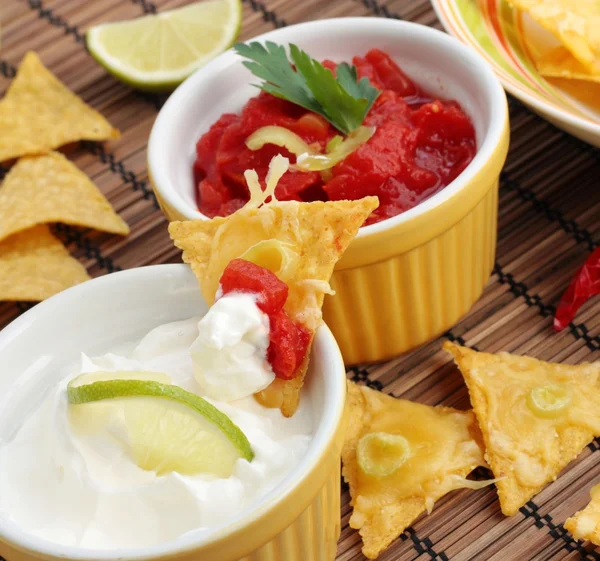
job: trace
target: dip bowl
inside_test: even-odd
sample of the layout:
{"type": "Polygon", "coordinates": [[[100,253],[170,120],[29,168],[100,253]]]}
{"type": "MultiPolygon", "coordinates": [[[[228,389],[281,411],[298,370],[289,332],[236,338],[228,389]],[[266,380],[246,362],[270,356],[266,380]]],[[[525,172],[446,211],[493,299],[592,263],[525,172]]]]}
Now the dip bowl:
{"type": "MultiPolygon", "coordinates": [[[[329,329],[322,325],[315,335],[310,366],[302,399],[311,401],[315,430],[306,454],[297,467],[254,508],[206,536],[185,535],[174,541],[146,548],[97,550],[59,545],[25,533],[2,513],[2,500],[0,496],[0,556],[9,561],[57,560],[84,561],[128,561],[157,560],[198,561],[333,561],[340,530],[340,455],[344,434],[346,383],[345,371],[339,349],[329,329]]],[[[25,313],[0,333],[0,440],[9,438],[61,377],[61,369],[77,360],[82,351],[96,356],[129,341],[136,340],[158,325],[203,314],[207,307],[201,296],[197,281],[186,265],[159,265],[120,272],[84,283],[51,298],[25,313]]]]}
{"type": "MultiPolygon", "coordinates": [[[[480,296],[492,270],[495,257],[499,175],[507,154],[509,139],[508,114],[505,94],[493,71],[474,51],[442,32],[418,24],[377,18],[342,18],[310,22],[279,29],[256,38],[261,43],[267,40],[282,44],[295,43],[315,58],[348,61],[372,48],[379,48],[392,56],[409,77],[434,96],[457,100],[472,120],[476,132],[477,154],[467,168],[449,185],[422,203],[398,216],[362,228],[337,266],[331,284],[337,295],[325,299],[324,317],[335,336],[347,364],[384,360],[413,348],[444,332],[460,319],[480,296]]],[[[150,136],[148,151],[149,174],[161,207],[169,220],[206,219],[197,209],[192,169],[196,142],[224,112],[237,112],[258,91],[251,85],[258,81],[242,64],[242,58],[230,50],[197,71],[174,92],[159,113],[150,136]]]]}

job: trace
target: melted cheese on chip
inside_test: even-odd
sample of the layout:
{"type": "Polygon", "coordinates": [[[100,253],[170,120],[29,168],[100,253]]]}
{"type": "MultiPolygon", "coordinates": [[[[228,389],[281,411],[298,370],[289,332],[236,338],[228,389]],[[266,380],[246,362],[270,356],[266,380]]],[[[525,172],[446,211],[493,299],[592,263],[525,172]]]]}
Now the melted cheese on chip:
{"type": "Polygon", "coordinates": [[[497,485],[503,514],[512,515],[546,484],[556,479],[559,473],[596,436],[600,435],[600,364],[584,364],[576,366],[546,363],[532,358],[501,353],[497,355],[481,353],[447,342],[443,347],[454,356],[468,386],[472,404],[483,435],[486,448],[486,459],[496,477],[505,477],[497,485]]]}
{"type": "Polygon", "coordinates": [[[596,484],[590,491],[591,501],[584,510],[578,512],[572,517],[566,520],[564,527],[577,539],[589,540],[596,545],[600,545],[600,484],[596,484]]]}
{"type": "Polygon", "coordinates": [[[344,479],[349,483],[353,509],[350,526],[360,530],[364,545],[363,552],[368,558],[375,558],[423,512],[430,511],[436,501],[451,490],[469,486],[464,479],[476,467],[485,465],[482,449],[479,443],[480,436],[473,413],[445,407],[433,407],[395,398],[356,384],[348,382],[350,419],[348,433],[342,453],[344,479]],[[409,451],[408,457],[389,475],[381,476],[362,470],[356,450],[364,436],[378,433],[395,435],[406,440],[409,451]]]}

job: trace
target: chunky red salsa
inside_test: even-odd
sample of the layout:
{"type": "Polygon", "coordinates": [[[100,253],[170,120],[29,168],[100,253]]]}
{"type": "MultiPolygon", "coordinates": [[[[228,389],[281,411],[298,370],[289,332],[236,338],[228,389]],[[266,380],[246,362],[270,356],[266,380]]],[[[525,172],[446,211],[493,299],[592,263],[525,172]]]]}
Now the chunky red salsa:
{"type": "Polygon", "coordinates": [[[283,308],[288,296],[288,286],[270,271],[251,262],[241,259],[235,259],[230,262],[223,273],[220,282],[223,295],[233,292],[245,292],[257,294],[257,305],[270,319],[270,342],[267,352],[267,358],[276,376],[283,379],[291,379],[295,377],[306,355],[310,341],[311,335],[309,331],[299,323],[292,320],[283,308]]]}
{"type": "MultiPolygon", "coordinates": [[[[386,53],[374,48],[363,57],[354,57],[353,61],[360,77],[368,77],[374,87],[382,91],[362,124],[375,127],[374,136],[326,173],[291,170],[281,178],[276,191],[278,199],[302,201],[356,199],[369,195],[378,195],[381,204],[366,223],[373,223],[397,215],[415,206],[447,185],[462,172],[474,157],[476,150],[475,133],[471,121],[457,102],[434,99],[412,82],[386,53]]],[[[249,195],[243,174],[246,169],[255,169],[261,179],[265,177],[270,160],[280,152],[295,163],[295,156],[283,148],[269,144],[254,152],[245,146],[246,139],[259,128],[270,125],[285,127],[324,152],[329,141],[340,133],[322,117],[289,102],[262,92],[247,103],[240,114],[224,114],[196,144],[197,156],[194,166],[199,211],[210,217],[230,215],[247,202],[249,195]]],[[[335,73],[336,63],[324,61],[325,66],[335,73]]]]}

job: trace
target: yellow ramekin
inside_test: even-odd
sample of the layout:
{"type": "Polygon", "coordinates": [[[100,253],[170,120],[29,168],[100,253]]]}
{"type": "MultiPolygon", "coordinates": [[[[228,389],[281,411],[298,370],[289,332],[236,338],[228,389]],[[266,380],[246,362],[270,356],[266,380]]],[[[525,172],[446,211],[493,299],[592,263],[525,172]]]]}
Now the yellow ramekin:
{"type": "MultiPolygon", "coordinates": [[[[452,183],[427,200],[399,216],[362,228],[336,268],[332,281],[336,295],[325,299],[324,318],[338,341],[346,364],[384,360],[413,348],[444,332],[466,313],[482,292],[492,269],[495,255],[499,175],[508,151],[509,132],[506,96],[494,73],[476,53],[446,34],[418,24],[375,18],[345,18],[304,23],[273,31],[257,38],[283,44],[295,43],[316,58],[347,60],[374,47],[384,50],[394,57],[408,74],[434,96],[457,100],[472,119],[476,132],[478,151],[472,162],[452,183]]],[[[148,150],[149,175],[161,207],[169,220],[206,219],[197,209],[191,172],[194,156],[192,148],[202,133],[224,113],[239,110],[242,103],[257,91],[250,86],[255,80],[243,67],[238,56],[228,51],[190,77],[171,97],[161,111],[152,130],[148,150]]]]}
{"type": "MultiPolygon", "coordinates": [[[[316,332],[311,357],[311,362],[302,398],[309,401],[312,413],[313,435],[306,454],[295,469],[251,511],[207,536],[183,535],[177,541],[135,549],[90,549],[53,544],[24,532],[0,512],[0,556],[9,561],[212,561],[334,561],[340,530],[340,457],[346,425],[346,375],[340,351],[332,334],[325,325],[316,332]]],[[[40,356],[59,357],[77,357],[82,349],[114,344],[115,338],[138,336],[141,330],[150,329],[161,323],[186,318],[205,309],[196,280],[189,267],[177,264],[138,268],[98,278],[65,291],[24,314],[0,333],[0,360],[3,366],[0,376],[0,426],[10,427],[6,417],[14,417],[16,404],[9,406],[2,402],[2,396],[9,396],[20,376],[37,368],[40,356]],[[82,326],[81,318],[94,318],[82,326]]]]}
{"type": "Polygon", "coordinates": [[[347,364],[378,361],[403,353],[443,333],[459,320],[480,296],[493,268],[496,244],[499,174],[506,157],[509,136],[507,123],[502,140],[493,155],[460,192],[418,216],[377,232],[373,236],[358,236],[336,267],[331,284],[336,293],[334,297],[326,297],[324,305],[324,319],[334,334],[347,364]]]}

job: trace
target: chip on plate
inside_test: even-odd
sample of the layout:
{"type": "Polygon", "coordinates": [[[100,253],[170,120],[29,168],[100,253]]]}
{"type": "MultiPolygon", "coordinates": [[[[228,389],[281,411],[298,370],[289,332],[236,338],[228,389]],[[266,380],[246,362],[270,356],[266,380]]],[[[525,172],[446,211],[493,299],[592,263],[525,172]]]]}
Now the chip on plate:
{"type": "MultiPolygon", "coordinates": [[[[260,187],[249,182],[250,188],[256,189],[247,205],[228,217],[218,217],[208,220],[172,222],[169,227],[170,234],[176,246],[183,250],[183,260],[190,264],[200,283],[202,294],[209,304],[214,301],[222,273],[231,260],[242,257],[269,268],[273,253],[265,242],[271,240],[279,242],[277,252],[282,254],[275,274],[290,287],[285,309],[293,320],[299,322],[313,334],[321,322],[321,310],[325,293],[330,290],[328,283],[335,265],[365,220],[378,205],[377,197],[368,197],[355,201],[318,202],[304,203],[293,201],[280,202],[276,200],[262,206],[270,185],[273,193],[276,182],[267,180],[267,191],[258,193],[260,187]]],[[[276,380],[256,398],[269,407],[279,407],[285,416],[292,416],[298,405],[299,395],[308,366],[308,354],[293,380],[276,380]]]]}
{"type": "Polygon", "coordinates": [[[536,60],[536,66],[541,75],[554,78],[578,79],[593,82],[600,82],[600,71],[595,73],[584,66],[583,64],[573,57],[571,53],[565,48],[561,46],[552,50],[543,56],[536,60]]]}
{"type": "Polygon", "coordinates": [[[17,74],[0,104],[0,162],[26,155],[42,154],[66,144],[81,140],[105,140],[119,138],[119,132],[99,113],[86,104],[44,67],[36,53],[28,52],[21,63],[17,74]]]}
{"type": "Polygon", "coordinates": [[[46,155],[20,158],[10,170],[0,188],[0,241],[15,233],[29,228],[37,224],[57,222],[125,235],[129,232],[129,227],[118,215],[100,191],[86,175],[60,153],[52,152],[46,155]]]}
{"type": "Polygon", "coordinates": [[[493,354],[484,353],[446,342],[443,349],[452,354],[467,384],[473,408],[483,435],[486,451],[485,457],[496,478],[504,478],[496,483],[503,514],[512,515],[548,483],[555,480],[559,474],[600,432],[600,364],[563,365],[544,362],[530,357],[511,355],[507,353],[493,354]]]}
{"type": "Polygon", "coordinates": [[[555,76],[558,71],[558,65],[563,65],[563,71],[560,77],[573,78],[588,76],[584,79],[600,75],[600,2],[596,0],[508,0],[517,9],[527,13],[538,23],[553,34],[571,55],[573,60],[565,56],[563,52],[550,53],[541,64],[540,72],[545,75],[555,76]],[[581,68],[573,63],[580,62],[581,68]]]}
{"type": "Polygon", "coordinates": [[[67,288],[85,281],[90,278],[83,266],[71,256],[61,242],[53,236],[46,225],[39,225],[11,236],[0,243],[0,301],[41,301],[67,288]]]}
{"type": "Polygon", "coordinates": [[[353,510],[349,523],[352,528],[359,529],[363,542],[363,554],[373,560],[417,518],[423,513],[432,509],[435,501],[454,489],[465,487],[480,487],[490,482],[466,481],[466,475],[479,466],[485,466],[480,435],[473,412],[438,406],[434,407],[395,398],[374,390],[348,382],[349,427],[342,452],[343,476],[349,485],[353,510]]]}
{"type": "Polygon", "coordinates": [[[600,545],[600,484],[596,484],[591,491],[591,501],[583,510],[578,512],[572,517],[567,519],[564,526],[573,536],[576,540],[588,540],[596,545],[600,545]]]}
{"type": "Polygon", "coordinates": [[[600,64],[600,3],[596,0],[508,0],[516,9],[526,12],[538,23],[553,34],[580,63],[591,69],[600,64]]]}

